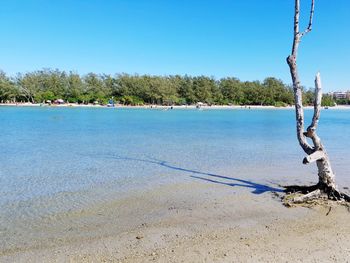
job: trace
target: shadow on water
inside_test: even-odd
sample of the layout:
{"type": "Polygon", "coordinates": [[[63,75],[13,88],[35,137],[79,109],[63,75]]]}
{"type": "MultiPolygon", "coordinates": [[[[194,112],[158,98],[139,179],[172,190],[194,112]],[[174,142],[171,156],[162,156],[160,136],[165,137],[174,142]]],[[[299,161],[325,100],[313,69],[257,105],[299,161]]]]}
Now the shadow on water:
{"type": "Polygon", "coordinates": [[[180,167],[176,166],[170,164],[165,161],[152,158],[145,159],[116,156],[112,155],[105,156],[105,157],[114,159],[130,161],[134,161],[148,163],[158,165],[170,169],[188,173],[195,174],[189,177],[212,183],[224,185],[234,187],[239,187],[248,188],[252,189],[252,194],[262,194],[266,192],[284,192],[284,190],[280,188],[277,188],[262,184],[257,183],[250,181],[237,178],[225,176],[217,174],[204,172],[180,167]],[[224,180],[227,180],[231,182],[225,182],[224,180]]]}

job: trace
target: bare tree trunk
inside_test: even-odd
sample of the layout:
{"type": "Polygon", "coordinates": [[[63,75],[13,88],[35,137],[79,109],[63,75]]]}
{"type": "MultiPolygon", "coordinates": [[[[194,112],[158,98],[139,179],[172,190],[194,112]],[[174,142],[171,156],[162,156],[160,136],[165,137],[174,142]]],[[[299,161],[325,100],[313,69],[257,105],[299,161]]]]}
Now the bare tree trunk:
{"type": "MultiPolygon", "coordinates": [[[[314,114],[310,125],[305,132],[304,129],[304,114],[302,102],[302,90],[299,77],[297,63],[298,50],[302,37],[311,31],[314,13],[315,0],[311,0],[311,7],[309,24],[306,30],[300,32],[299,22],[300,12],[300,0],[295,0],[294,31],[294,36],[292,49],[292,53],[288,56],[287,61],[289,66],[292,79],[295,102],[296,119],[297,137],[300,145],[307,155],[303,161],[304,164],[308,164],[313,162],[317,162],[319,180],[318,184],[309,188],[311,192],[301,197],[294,198],[294,202],[301,202],[320,197],[326,193],[329,199],[344,200],[350,201],[349,197],[339,192],[335,182],[335,175],[331,167],[330,161],[322,143],[316,132],[317,127],[320,116],[322,92],[320,73],[317,73],[315,80],[315,89],[314,114]],[[307,138],[312,139],[313,147],[307,142],[307,138]]],[[[287,187],[287,191],[293,187],[287,187]]],[[[298,187],[299,191],[302,188],[298,187]]]]}

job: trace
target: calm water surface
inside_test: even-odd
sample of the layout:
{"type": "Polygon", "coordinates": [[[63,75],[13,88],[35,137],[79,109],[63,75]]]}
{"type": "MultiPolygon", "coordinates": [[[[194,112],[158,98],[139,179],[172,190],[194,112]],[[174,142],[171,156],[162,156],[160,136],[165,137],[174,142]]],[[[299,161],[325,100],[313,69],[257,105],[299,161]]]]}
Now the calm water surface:
{"type": "MultiPolygon", "coordinates": [[[[19,240],[29,240],[20,235],[32,236],[34,240],[40,226],[34,224],[41,218],[50,218],[53,225],[60,216],[101,203],[110,201],[140,190],[188,180],[199,181],[191,176],[200,173],[211,173],[264,183],[276,184],[291,181],[305,182],[316,181],[316,171],[314,166],[302,166],[301,161],[304,156],[296,142],[294,118],[294,110],[172,110],[128,109],[36,108],[0,107],[0,251],[21,247],[19,240]]],[[[350,185],[350,110],[322,110],[319,133],[330,155],[340,185],[350,185]]],[[[306,118],[310,119],[312,112],[306,110],[306,118]]],[[[209,183],[204,181],[197,183],[209,183]]]]}

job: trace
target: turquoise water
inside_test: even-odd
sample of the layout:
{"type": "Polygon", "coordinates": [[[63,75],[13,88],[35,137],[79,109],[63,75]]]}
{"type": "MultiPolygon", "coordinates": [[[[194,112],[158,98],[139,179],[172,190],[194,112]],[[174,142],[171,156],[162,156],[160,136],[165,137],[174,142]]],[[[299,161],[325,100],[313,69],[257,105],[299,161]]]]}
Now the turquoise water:
{"type": "MultiPolygon", "coordinates": [[[[277,187],[278,183],[295,182],[307,183],[317,180],[315,166],[302,166],[303,153],[296,142],[293,110],[189,110],[122,109],[66,108],[52,108],[0,107],[0,242],[0,251],[16,245],[19,239],[18,233],[25,231],[29,236],[38,226],[31,225],[39,218],[50,218],[128,195],[132,191],[185,181],[203,183],[211,183],[197,178],[212,174],[237,178],[277,187]]],[[[350,110],[323,110],[319,128],[319,133],[328,151],[340,185],[350,185],[349,175],[350,171],[350,110]]],[[[312,111],[306,111],[306,118],[311,118],[312,111]]]]}

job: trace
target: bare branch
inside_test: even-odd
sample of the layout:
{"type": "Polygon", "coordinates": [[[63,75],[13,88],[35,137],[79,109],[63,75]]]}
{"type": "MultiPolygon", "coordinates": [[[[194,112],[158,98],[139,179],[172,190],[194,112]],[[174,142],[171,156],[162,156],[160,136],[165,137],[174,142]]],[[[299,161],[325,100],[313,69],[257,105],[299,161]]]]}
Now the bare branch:
{"type": "Polygon", "coordinates": [[[314,110],[314,114],[313,116],[311,125],[309,126],[307,130],[311,130],[315,131],[317,128],[318,123],[320,116],[321,107],[322,97],[322,87],[321,82],[320,73],[317,73],[315,80],[315,91],[314,110]]]}
{"type": "Polygon", "coordinates": [[[300,14],[300,0],[295,0],[295,5],[294,22],[294,36],[292,50],[292,56],[296,58],[297,56],[298,47],[300,42],[299,22],[300,14]]]}
{"type": "Polygon", "coordinates": [[[321,141],[316,132],[317,127],[320,116],[322,97],[322,89],[320,73],[317,73],[315,80],[315,92],[314,109],[314,113],[311,124],[310,125],[307,129],[307,132],[304,133],[305,136],[311,138],[313,142],[316,151],[317,150],[323,147],[322,146],[321,141]]]}
{"type": "Polygon", "coordinates": [[[325,153],[322,151],[315,151],[315,152],[311,154],[304,158],[303,163],[304,164],[308,164],[316,161],[321,159],[325,157],[325,153]]]}
{"type": "MultiPolygon", "coordinates": [[[[302,100],[302,93],[297,64],[297,58],[298,50],[300,42],[299,22],[300,16],[300,0],[295,0],[294,27],[294,33],[292,50],[292,54],[287,58],[287,62],[290,68],[291,75],[293,83],[294,94],[295,102],[296,115],[297,125],[297,134],[298,140],[300,145],[307,154],[313,153],[315,149],[309,145],[305,137],[304,128],[304,116],[302,100]]],[[[314,9],[314,0],[312,0],[312,6],[311,4],[312,14],[310,17],[310,23],[312,26],[312,21],[314,9]]]]}
{"type": "Polygon", "coordinates": [[[312,0],[311,4],[311,8],[309,22],[307,29],[304,32],[300,33],[300,38],[301,38],[312,30],[312,26],[314,13],[315,6],[315,2],[316,1],[312,0]]]}

